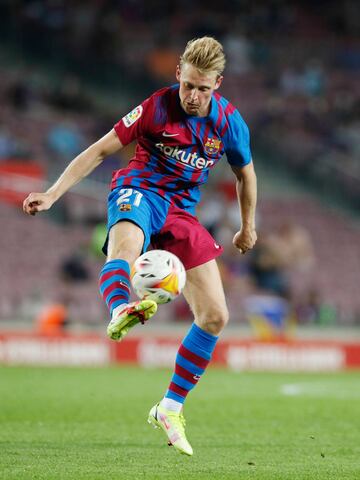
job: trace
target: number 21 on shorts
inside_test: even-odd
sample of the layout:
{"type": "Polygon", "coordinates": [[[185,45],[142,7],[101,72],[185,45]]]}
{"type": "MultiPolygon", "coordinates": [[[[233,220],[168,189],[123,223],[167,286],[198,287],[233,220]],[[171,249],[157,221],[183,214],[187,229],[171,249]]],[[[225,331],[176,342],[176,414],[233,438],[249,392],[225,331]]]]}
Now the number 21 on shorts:
{"type": "Polygon", "coordinates": [[[141,200],[143,196],[143,194],[131,188],[123,188],[125,189],[120,189],[119,193],[119,197],[116,202],[120,209],[122,210],[126,209],[123,207],[128,206],[129,211],[131,209],[131,205],[137,207],[140,205],[141,200]]]}

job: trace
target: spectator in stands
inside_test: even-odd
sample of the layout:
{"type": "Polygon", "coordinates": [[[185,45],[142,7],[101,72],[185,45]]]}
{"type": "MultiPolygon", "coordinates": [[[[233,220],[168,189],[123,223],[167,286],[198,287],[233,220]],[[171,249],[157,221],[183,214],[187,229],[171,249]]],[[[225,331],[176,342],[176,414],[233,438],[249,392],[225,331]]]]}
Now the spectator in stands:
{"type": "Polygon", "coordinates": [[[62,301],[50,303],[43,307],[35,321],[36,326],[36,330],[41,334],[48,335],[58,335],[62,333],[68,324],[68,302],[65,297],[62,301]]]}
{"type": "Polygon", "coordinates": [[[63,160],[67,160],[75,156],[81,152],[85,145],[85,141],[81,131],[77,127],[71,120],[67,120],[52,127],[49,131],[47,137],[46,142],[52,154],[54,154],[59,158],[63,160]]]}
{"type": "Polygon", "coordinates": [[[16,151],[16,142],[12,137],[11,135],[4,126],[0,125],[0,159],[6,159],[12,157],[14,152],[16,151]]]}
{"type": "Polygon", "coordinates": [[[10,103],[16,110],[21,111],[26,111],[29,107],[30,102],[32,95],[31,88],[26,74],[24,75],[25,72],[17,72],[7,91],[7,97],[10,103]]]}
{"type": "Polygon", "coordinates": [[[62,79],[60,83],[50,96],[50,100],[53,105],[61,110],[79,112],[85,112],[91,110],[91,103],[89,98],[85,95],[80,83],[79,78],[73,75],[68,75],[62,79]]]}
{"type": "Polygon", "coordinates": [[[319,96],[323,95],[325,90],[326,84],[326,78],[324,70],[321,61],[317,59],[312,59],[306,64],[303,74],[303,88],[306,95],[313,96],[319,96]]]}
{"type": "Polygon", "coordinates": [[[263,232],[259,237],[258,245],[254,251],[249,267],[256,284],[259,288],[286,298],[290,298],[291,292],[288,275],[289,272],[294,269],[303,271],[311,268],[314,263],[314,254],[311,240],[307,231],[303,227],[288,222],[281,225],[275,232],[269,233],[263,232]]]}
{"type": "Polygon", "coordinates": [[[246,36],[241,30],[241,25],[239,22],[235,22],[234,27],[230,29],[224,41],[224,47],[227,52],[228,71],[233,75],[240,76],[249,72],[252,70],[251,53],[251,45],[246,36]]]}
{"type": "Polygon", "coordinates": [[[29,150],[27,146],[13,135],[6,126],[0,123],[0,160],[10,160],[13,158],[19,158],[26,159],[29,155],[29,150]]]}
{"type": "Polygon", "coordinates": [[[90,279],[90,274],[86,263],[86,259],[83,253],[79,250],[74,252],[70,255],[63,259],[60,266],[60,275],[63,281],[70,284],[81,282],[84,282],[90,279]]]}

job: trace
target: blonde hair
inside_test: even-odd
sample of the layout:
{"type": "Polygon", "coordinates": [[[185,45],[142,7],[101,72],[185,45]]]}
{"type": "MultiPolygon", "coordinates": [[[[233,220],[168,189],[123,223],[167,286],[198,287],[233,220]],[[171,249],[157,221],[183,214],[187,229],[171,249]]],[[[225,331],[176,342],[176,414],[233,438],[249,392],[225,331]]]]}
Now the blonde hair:
{"type": "Polygon", "coordinates": [[[189,63],[198,69],[201,74],[205,73],[216,72],[219,77],[221,75],[225,67],[225,57],[222,44],[212,37],[205,36],[205,37],[190,40],[187,44],[184,52],[180,57],[180,68],[184,63],[189,63]]]}

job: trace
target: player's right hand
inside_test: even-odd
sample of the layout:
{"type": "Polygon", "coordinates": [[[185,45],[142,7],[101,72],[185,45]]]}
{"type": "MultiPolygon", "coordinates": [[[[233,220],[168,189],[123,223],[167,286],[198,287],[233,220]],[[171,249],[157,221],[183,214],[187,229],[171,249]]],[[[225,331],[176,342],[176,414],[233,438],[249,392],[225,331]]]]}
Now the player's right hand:
{"type": "Polygon", "coordinates": [[[28,196],[23,203],[23,211],[28,214],[34,216],[38,212],[42,211],[47,210],[51,207],[54,201],[49,193],[37,193],[32,192],[28,196]]]}

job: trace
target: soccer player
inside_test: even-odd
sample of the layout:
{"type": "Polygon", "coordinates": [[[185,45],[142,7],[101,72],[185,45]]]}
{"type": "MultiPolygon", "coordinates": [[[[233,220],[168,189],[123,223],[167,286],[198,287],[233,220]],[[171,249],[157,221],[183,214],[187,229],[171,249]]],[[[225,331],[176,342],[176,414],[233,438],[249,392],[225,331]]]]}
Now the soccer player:
{"type": "Polygon", "coordinates": [[[189,391],[194,388],[209,363],[219,336],[228,320],[228,313],[221,279],[215,258],[221,254],[222,249],[195,217],[195,208],[200,198],[199,187],[206,182],[209,172],[225,155],[235,175],[239,209],[239,231],[234,235],[233,244],[243,254],[253,247],[257,239],[255,230],[256,178],[251,155],[248,128],[236,108],[216,92],[222,83],[225,58],[222,45],[212,37],[203,37],[189,41],[176,69],[177,84],[157,91],[118,122],[111,131],[75,158],[67,167],[56,182],[44,193],[31,193],[24,201],[23,210],[30,215],[48,209],[69,189],[92,171],[109,155],[113,154],[132,141],[137,140],[135,155],[127,167],[114,172],[108,203],[108,237],[104,248],[107,253],[107,260],[100,274],[100,292],[109,309],[111,319],[107,329],[108,336],[116,341],[122,339],[135,324],[147,322],[155,313],[158,305],[149,299],[129,303],[130,281],[130,268],[136,259],[151,243],[153,247],[170,251],[181,259],[187,271],[187,282],[183,293],[194,315],[194,322],[180,345],[172,378],[163,399],[150,410],[148,421],[157,427],[162,427],[168,438],[168,443],[181,453],[192,455],[193,450],[185,435],[183,405],[189,391]]]}

